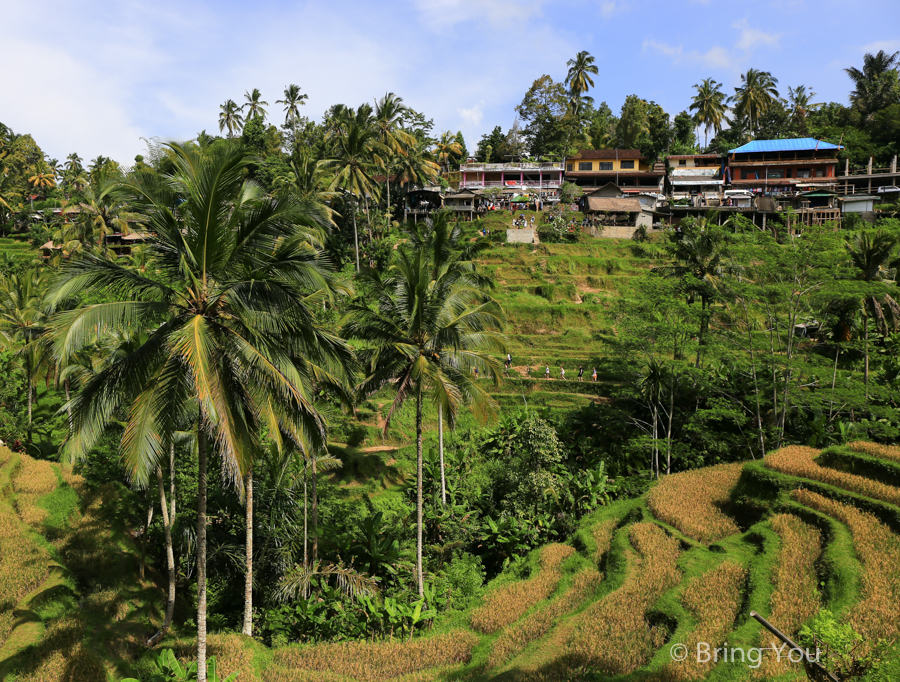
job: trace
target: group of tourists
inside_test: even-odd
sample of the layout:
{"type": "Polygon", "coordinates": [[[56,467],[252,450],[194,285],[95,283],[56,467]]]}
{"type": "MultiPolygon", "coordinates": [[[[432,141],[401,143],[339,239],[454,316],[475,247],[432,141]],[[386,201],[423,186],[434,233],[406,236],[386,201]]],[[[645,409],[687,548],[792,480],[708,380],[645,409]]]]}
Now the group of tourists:
{"type": "MultiPolygon", "coordinates": [[[[512,366],[512,357],[508,352],[504,362],[504,372],[507,376],[512,366]]],[[[584,366],[579,366],[577,377],[578,381],[584,381],[584,366]]],[[[566,373],[565,368],[561,365],[559,372],[559,380],[566,380],[566,373]]],[[[594,367],[591,376],[591,381],[596,383],[598,375],[596,367],[594,367]]],[[[545,379],[551,379],[551,370],[549,365],[546,365],[545,372],[545,379]]],[[[473,371],[476,379],[480,376],[478,368],[476,366],[473,371]]],[[[527,370],[526,375],[529,370],[527,370]]]]}
{"type": "Polygon", "coordinates": [[[535,217],[533,214],[530,218],[530,225],[528,217],[523,214],[523,215],[513,217],[513,226],[519,228],[526,228],[530,226],[533,230],[535,226],[535,217]]]}
{"type": "MultiPolygon", "coordinates": [[[[583,366],[579,366],[577,377],[578,381],[583,381],[584,374],[584,370],[583,366]]],[[[560,366],[559,379],[564,381],[566,378],[566,373],[564,367],[560,366]]],[[[597,370],[595,366],[590,377],[592,382],[597,382],[597,370]]],[[[551,371],[548,364],[545,369],[545,379],[551,379],[551,371]]]]}

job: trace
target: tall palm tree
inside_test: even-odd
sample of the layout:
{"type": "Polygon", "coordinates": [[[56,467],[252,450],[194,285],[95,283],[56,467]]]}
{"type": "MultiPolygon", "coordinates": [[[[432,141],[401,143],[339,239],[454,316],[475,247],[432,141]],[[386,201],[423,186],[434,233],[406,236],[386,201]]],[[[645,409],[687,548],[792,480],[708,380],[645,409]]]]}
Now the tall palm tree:
{"type": "Polygon", "coordinates": [[[595,84],[590,74],[597,75],[598,71],[594,57],[586,51],[579,51],[574,58],[567,61],[568,71],[564,83],[569,87],[572,107],[575,114],[579,113],[583,102],[583,96],[595,84]]]}
{"type": "Polygon", "coordinates": [[[22,358],[25,372],[25,382],[24,391],[27,397],[27,443],[32,443],[33,410],[35,391],[34,381],[40,368],[46,359],[46,346],[42,338],[47,329],[48,320],[43,302],[49,280],[46,269],[31,269],[22,273],[5,276],[0,274],[0,347],[17,348],[17,355],[22,358]]]}
{"type": "Polygon", "coordinates": [[[729,101],[735,105],[735,115],[739,118],[747,118],[751,132],[754,130],[754,123],[758,126],[759,117],[764,114],[779,96],[776,86],[779,81],[768,72],[750,68],[746,73],[741,75],[741,86],[735,87],[735,94],[730,97],[729,101]]]}
{"type": "Polygon", "coordinates": [[[220,133],[227,128],[229,139],[234,136],[235,131],[240,132],[243,126],[244,120],[241,114],[241,108],[233,100],[229,99],[224,104],[220,106],[219,125],[220,133]]]}
{"type": "Polygon", "coordinates": [[[300,87],[295,84],[290,84],[284,88],[284,100],[276,100],[276,104],[284,104],[285,124],[292,124],[296,122],[300,116],[298,107],[306,104],[305,100],[308,99],[308,94],[300,94],[300,87]]]}
{"type": "Polygon", "coordinates": [[[414,183],[423,185],[435,183],[440,174],[440,166],[435,162],[426,140],[420,140],[408,148],[406,155],[396,159],[393,168],[395,179],[401,183],[414,183]]]}
{"type": "Polygon", "coordinates": [[[47,189],[56,186],[56,173],[44,159],[40,159],[33,167],[27,180],[35,190],[45,194],[47,189]]]}
{"type": "Polygon", "coordinates": [[[267,111],[262,107],[268,106],[268,102],[261,100],[261,93],[257,87],[250,91],[246,91],[244,96],[247,101],[241,108],[241,110],[248,109],[245,120],[249,120],[258,117],[265,118],[267,111]]]}
{"type": "Polygon", "coordinates": [[[97,246],[102,254],[108,255],[107,237],[116,233],[127,234],[135,230],[132,225],[141,222],[141,216],[130,209],[119,194],[115,191],[117,179],[113,176],[96,191],[90,184],[84,188],[83,201],[62,208],[63,216],[75,215],[75,221],[81,225],[80,235],[83,243],[90,247],[97,246]]]}
{"type": "Polygon", "coordinates": [[[374,125],[377,132],[377,137],[383,151],[382,162],[385,173],[385,185],[388,216],[390,213],[390,181],[392,169],[392,162],[394,158],[407,156],[407,149],[416,144],[416,137],[402,129],[403,116],[410,111],[403,103],[403,99],[393,93],[388,92],[376,102],[374,113],[374,125]]]}
{"type": "Polygon", "coordinates": [[[730,224],[730,218],[718,225],[719,213],[711,210],[695,224],[685,226],[682,233],[666,246],[673,261],[671,265],[659,266],[651,270],[664,276],[682,280],[689,302],[693,302],[699,295],[702,310],[695,367],[699,368],[705,332],[708,328],[710,304],[720,286],[722,277],[728,269],[727,259],[728,251],[723,228],[730,224]]]}
{"type": "Polygon", "coordinates": [[[708,147],[708,134],[711,127],[716,135],[722,128],[727,108],[725,93],[721,91],[722,84],[711,78],[705,78],[700,84],[696,84],[692,87],[697,91],[688,110],[695,111],[695,121],[704,128],[704,148],[708,147]]]}
{"type": "Polygon", "coordinates": [[[868,400],[869,362],[869,319],[873,316],[880,331],[886,335],[890,329],[896,331],[900,323],[900,306],[893,298],[883,291],[876,293],[871,291],[876,283],[895,282],[900,264],[900,255],[897,250],[900,245],[900,237],[878,230],[877,232],[865,231],[856,234],[846,245],[852,264],[857,271],[858,279],[866,285],[867,291],[862,304],[865,365],[864,363],[864,379],[867,402],[868,400]]]}
{"type": "Polygon", "coordinates": [[[790,106],[790,116],[792,120],[801,130],[805,130],[807,114],[822,106],[822,103],[812,103],[811,101],[816,95],[816,93],[807,89],[805,85],[800,85],[795,88],[788,86],[788,99],[790,106]]]}
{"type": "Polygon", "coordinates": [[[854,89],[850,95],[850,100],[853,106],[857,107],[863,115],[864,120],[869,120],[876,112],[897,101],[900,96],[900,83],[898,83],[898,66],[900,66],[900,51],[890,54],[882,50],[875,54],[865,53],[862,70],[852,67],[844,69],[854,84],[854,89]]]}
{"type": "Polygon", "coordinates": [[[51,307],[82,292],[102,292],[105,301],[58,314],[54,324],[54,354],[64,357],[92,337],[111,331],[136,328],[151,331],[145,343],[98,374],[72,399],[73,432],[63,451],[68,460],[82,458],[96,442],[114,414],[126,414],[121,448],[124,462],[133,478],[144,483],[166,457],[181,421],[188,418],[196,429],[198,468],[197,551],[198,680],[206,682],[206,555],[207,462],[211,448],[218,453],[231,479],[239,485],[261,449],[261,433],[276,434],[306,449],[324,445],[326,424],[313,405],[314,384],[341,386],[352,355],[344,342],[318,326],[309,307],[336,290],[322,255],[321,241],[325,225],[318,214],[308,215],[305,205],[289,197],[265,197],[243,174],[251,159],[245,150],[231,146],[200,150],[172,143],[174,170],[169,174],[135,174],[119,181],[118,190],[148,222],[150,250],[161,278],[152,280],[106,259],[89,255],[66,265],[47,299],[51,307]],[[193,414],[185,411],[192,400],[197,407],[193,414]]]}
{"type": "Polygon", "coordinates": [[[442,167],[445,171],[449,171],[451,161],[459,157],[462,152],[462,147],[457,140],[456,136],[449,131],[444,131],[441,135],[440,139],[435,142],[435,156],[442,167]]]}
{"type": "Polygon", "coordinates": [[[389,429],[392,419],[409,397],[415,398],[417,465],[417,587],[420,597],[424,592],[423,563],[423,405],[426,397],[441,407],[444,415],[451,419],[463,404],[473,401],[486,410],[494,404],[473,378],[474,368],[499,384],[500,362],[490,351],[503,352],[505,348],[501,334],[503,316],[499,305],[485,293],[480,278],[472,277],[470,271],[447,262],[440,266],[431,259],[434,251],[421,244],[395,251],[392,264],[384,275],[370,269],[361,275],[375,293],[376,309],[360,304],[351,305],[344,326],[344,335],[362,343],[360,357],[365,363],[366,377],[358,388],[365,396],[392,382],[396,388],[396,395],[385,419],[384,432],[389,429]]]}
{"type": "MultiPolygon", "coordinates": [[[[377,195],[377,186],[374,176],[378,168],[383,165],[382,160],[386,153],[379,141],[377,132],[373,127],[363,124],[358,115],[347,121],[343,134],[335,138],[334,158],[328,160],[326,165],[334,174],[330,187],[333,190],[340,189],[352,195],[357,201],[364,200],[368,206],[368,197],[377,195]]],[[[359,271],[359,254],[358,239],[354,221],[355,242],[357,269],[359,271]]]]}

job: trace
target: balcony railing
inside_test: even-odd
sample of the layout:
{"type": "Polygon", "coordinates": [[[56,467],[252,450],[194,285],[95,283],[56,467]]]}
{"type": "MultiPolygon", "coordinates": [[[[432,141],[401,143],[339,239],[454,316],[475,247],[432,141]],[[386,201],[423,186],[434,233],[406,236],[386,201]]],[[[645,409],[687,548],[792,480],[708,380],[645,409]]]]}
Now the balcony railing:
{"type": "Polygon", "coordinates": [[[467,179],[465,183],[460,182],[460,187],[473,189],[495,187],[504,187],[512,189],[521,189],[558,188],[561,183],[557,180],[550,180],[536,181],[526,180],[522,182],[510,180],[504,182],[498,181],[489,181],[471,180],[467,179]]]}
{"type": "Polygon", "coordinates": [[[565,164],[562,162],[532,162],[510,163],[481,163],[476,162],[460,164],[459,171],[472,171],[476,170],[489,171],[516,170],[550,170],[563,171],[565,164]]]}

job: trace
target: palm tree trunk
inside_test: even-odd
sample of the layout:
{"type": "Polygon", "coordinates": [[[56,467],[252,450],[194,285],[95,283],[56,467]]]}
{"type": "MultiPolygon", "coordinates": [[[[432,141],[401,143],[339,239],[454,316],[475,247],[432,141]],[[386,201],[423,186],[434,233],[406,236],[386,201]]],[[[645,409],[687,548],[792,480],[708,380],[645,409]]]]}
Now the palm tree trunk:
{"type": "Polygon", "coordinates": [[[70,399],[70,379],[66,378],[64,382],[66,404],[67,420],[69,432],[70,436],[73,432],[73,424],[72,411],[69,405],[70,399]]]}
{"type": "Polygon", "coordinates": [[[158,466],[156,471],[164,528],[168,577],[168,593],[164,621],[158,632],[148,639],[146,646],[150,648],[156,645],[167,633],[171,625],[175,606],[176,586],[176,579],[173,545],[172,540],[172,525],[175,516],[170,516],[164,487],[161,467],[158,466]]]}
{"type": "Polygon", "coordinates": [[[304,566],[308,565],[308,533],[307,512],[308,508],[307,501],[308,500],[307,493],[307,487],[306,472],[304,469],[304,479],[303,483],[304,495],[304,527],[303,556],[303,560],[304,566]]]}
{"type": "Polygon", "coordinates": [[[868,315],[865,313],[864,320],[864,375],[865,397],[866,404],[868,405],[869,399],[869,350],[868,315]]]}
{"type": "Polygon", "coordinates": [[[701,355],[706,325],[707,324],[706,315],[707,304],[705,296],[701,296],[701,319],[696,360],[695,365],[696,369],[700,367],[701,355]]]}
{"type": "Polygon", "coordinates": [[[201,418],[198,422],[197,430],[198,450],[198,492],[197,541],[198,602],[197,611],[197,620],[198,640],[197,644],[198,656],[197,682],[206,682],[207,678],[206,650],[207,646],[207,587],[206,576],[207,550],[206,546],[207,538],[207,521],[206,517],[207,495],[207,448],[206,435],[201,418]]]}
{"type": "Polygon", "coordinates": [[[147,541],[148,539],[150,525],[152,521],[154,510],[154,503],[148,492],[148,503],[146,519],[142,535],[141,550],[139,569],[139,579],[143,582],[145,575],[146,561],[145,563],[147,541]]]}
{"type": "Polygon", "coordinates": [[[318,557],[318,531],[317,527],[318,519],[317,479],[316,458],[314,454],[311,459],[312,507],[311,511],[312,533],[311,561],[314,565],[318,557]]]}
{"type": "Polygon", "coordinates": [[[666,455],[667,469],[667,475],[671,473],[672,434],[673,429],[674,409],[675,373],[672,372],[670,391],[670,400],[667,431],[667,451],[666,455]]]}
{"type": "Polygon", "coordinates": [[[442,504],[446,506],[446,490],[445,473],[444,454],[443,429],[442,406],[438,405],[438,422],[439,444],[440,474],[441,472],[441,494],[442,504]]]}
{"type": "Polygon", "coordinates": [[[416,419],[417,472],[417,542],[416,573],[418,596],[424,598],[423,563],[422,559],[423,553],[423,440],[422,417],[422,387],[419,386],[417,392],[416,419]]]}
{"type": "Polygon", "coordinates": [[[831,393],[829,413],[829,423],[832,419],[833,414],[834,398],[834,394],[836,382],[836,375],[838,363],[839,351],[840,347],[836,344],[834,367],[833,368],[833,375],[831,387],[831,393]]]}
{"type": "Polygon", "coordinates": [[[356,206],[354,200],[354,204],[352,209],[353,213],[354,237],[355,249],[356,265],[356,269],[358,273],[360,271],[359,258],[358,233],[357,229],[356,214],[356,206]]]}
{"type": "Polygon", "coordinates": [[[245,483],[246,531],[245,550],[246,554],[245,561],[245,576],[244,613],[242,634],[252,637],[253,607],[253,596],[252,592],[253,584],[253,474],[252,466],[248,470],[245,483]]]}
{"type": "Polygon", "coordinates": [[[25,379],[26,383],[27,401],[27,415],[28,419],[27,426],[27,443],[32,444],[32,426],[33,404],[33,390],[31,372],[31,359],[26,355],[26,375],[25,379]]]}

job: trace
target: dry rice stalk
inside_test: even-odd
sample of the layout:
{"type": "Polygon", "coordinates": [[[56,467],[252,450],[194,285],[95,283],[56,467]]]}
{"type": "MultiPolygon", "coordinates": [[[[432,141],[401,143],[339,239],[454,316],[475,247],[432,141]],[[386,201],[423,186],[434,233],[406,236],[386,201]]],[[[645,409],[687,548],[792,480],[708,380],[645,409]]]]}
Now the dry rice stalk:
{"type": "Polygon", "coordinates": [[[0,445],[0,468],[6,465],[7,462],[13,457],[14,453],[6,446],[0,445]]]}
{"type": "Polygon", "coordinates": [[[296,682],[308,680],[337,680],[342,676],[351,677],[364,682],[376,682],[434,668],[441,668],[470,661],[472,649],[478,642],[478,636],[466,630],[455,630],[441,635],[419,638],[404,642],[396,640],[374,643],[360,641],[287,647],[274,651],[274,663],[284,668],[296,669],[297,676],[266,677],[266,682],[296,682]],[[300,676],[301,671],[317,671],[317,676],[300,676]],[[322,672],[330,673],[335,677],[321,676],[322,672]]]}
{"type": "Polygon", "coordinates": [[[635,550],[628,553],[629,570],[627,578],[622,586],[578,616],[578,626],[567,644],[568,651],[564,661],[559,662],[565,669],[573,667],[601,672],[608,675],[625,674],[638,668],[649,660],[654,649],[662,644],[661,633],[652,629],[643,615],[663,593],[678,584],[681,576],[676,564],[679,553],[679,544],[654,523],[637,523],[631,527],[630,538],[635,550]]]}
{"type": "Polygon", "coordinates": [[[551,543],[542,550],[540,558],[540,569],[536,575],[525,581],[520,581],[506,585],[488,594],[483,605],[473,612],[471,620],[473,628],[483,633],[493,633],[517,620],[534,605],[550,596],[555,590],[562,576],[560,569],[561,563],[575,552],[571,546],[551,543]]]}
{"type": "Polygon", "coordinates": [[[848,622],[867,639],[873,642],[881,638],[892,639],[900,635],[900,622],[897,617],[897,606],[900,602],[900,539],[872,515],[807,490],[795,490],[791,494],[796,501],[836,518],[849,527],[852,534],[854,546],[863,568],[862,583],[862,599],[852,608],[847,617],[848,622]]]}
{"type": "Polygon", "coordinates": [[[736,523],[721,511],[720,505],[727,501],[732,490],[740,477],[743,465],[738,463],[720,465],[666,476],[649,494],[648,503],[651,512],[659,519],[677,528],[687,536],[704,543],[711,543],[741,531],[736,523]]]}
{"type": "Polygon", "coordinates": [[[37,495],[42,495],[53,491],[59,482],[53,466],[49,461],[32,459],[32,458],[22,454],[13,481],[13,486],[16,492],[37,495]]]}
{"type": "Polygon", "coordinates": [[[900,488],[884,484],[865,477],[847,473],[820,466],[814,460],[820,451],[804,446],[788,446],[765,457],[765,463],[768,468],[790,475],[821,482],[900,506],[900,488]]]}
{"type": "Polygon", "coordinates": [[[601,559],[609,550],[616,527],[618,521],[615,519],[611,519],[598,524],[593,528],[592,533],[593,538],[596,544],[596,547],[593,558],[595,564],[599,564],[601,559]]]}
{"type": "Polygon", "coordinates": [[[492,644],[488,662],[490,668],[496,667],[522,651],[532,642],[545,635],[553,626],[558,618],[573,610],[592,595],[604,576],[594,569],[588,569],[576,575],[571,586],[558,598],[549,603],[546,607],[531,614],[523,620],[505,629],[492,644]]]}
{"type": "Polygon", "coordinates": [[[882,459],[891,460],[896,462],[900,462],[900,446],[893,446],[867,442],[858,441],[849,443],[847,447],[853,451],[882,459]]]}
{"type": "MultiPolygon", "coordinates": [[[[683,642],[688,652],[697,652],[699,643],[705,643],[713,647],[721,646],[733,626],[741,607],[743,590],[748,572],[741,566],[730,561],[726,561],[715,568],[694,579],[685,590],[681,602],[696,617],[697,625],[683,642]]],[[[710,673],[715,663],[699,661],[697,655],[690,655],[682,662],[671,661],[662,672],[661,678],[667,682],[682,682],[702,679],[710,673]]]]}
{"type": "MultiPolygon", "coordinates": [[[[821,553],[821,533],[815,528],[805,523],[795,516],[787,514],[779,514],[771,517],[770,523],[782,541],[773,576],[775,588],[771,598],[772,609],[768,619],[780,629],[792,636],[798,632],[801,625],[817,613],[822,605],[817,587],[818,579],[815,564],[821,553]]],[[[761,665],[754,672],[754,678],[771,679],[797,669],[785,659],[779,662],[777,656],[764,656],[761,665]]],[[[760,630],[760,647],[781,646],[767,631],[760,630]]]]}

